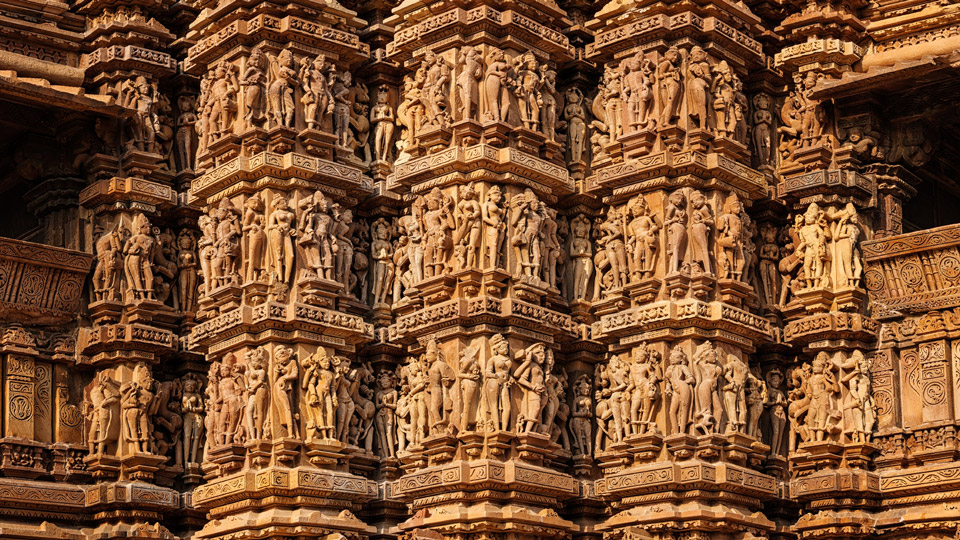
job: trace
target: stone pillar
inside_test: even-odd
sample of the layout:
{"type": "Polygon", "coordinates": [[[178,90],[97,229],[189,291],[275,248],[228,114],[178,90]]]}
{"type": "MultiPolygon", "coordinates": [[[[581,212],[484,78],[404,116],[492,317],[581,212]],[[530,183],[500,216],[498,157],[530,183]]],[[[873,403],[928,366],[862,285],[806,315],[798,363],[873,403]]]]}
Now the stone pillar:
{"type": "Polygon", "coordinates": [[[593,102],[593,161],[587,185],[605,204],[602,216],[592,222],[598,261],[590,300],[599,320],[593,333],[611,352],[596,372],[598,437],[595,455],[602,474],[596,485],[598,496],[617,501],[622,511],[599,525],[606,538],[650,537],[650,529],[676,535],[705,535],[721,526],[724,533],[746,538],[769,533],[775,524],[757,512],[765,500],[777,497],[776,478],[763,472],[771,450],[760,433],[761,418],[766,408],[783,409],[785,400],[772,404],[763,402],[772,392],[754,352],[776,339],[770,321],[751,312],[760,306],[755,276],[757,227],[747,210],[768,193],[765,174],[751,167],[750,95],[744,90],[743,77],[766,64],[760,43],[738,29],[760,21],[752,13],[734,8],[714,10],[678,5],[636,20],[625,15],[630,5],[611,3],[603,7],[587,25],[596,35],[586,54],[605,68],[593,102]],[[700,488],[738,496],[719,515],[705,506],[663,502],[659,494],[700,488]],[[705,30],[672,26],[669,39],[660,39],[667,25],[686,20],[704,21],[705,30]]]}
{"type": "Polygon", "coordinates": [[[375,531],[353,514],[377,495],[377,485],[365,477],[377,463],[373,445],[376,375],[370,363],[359,362],[358,350],[373,339],[373,326],[365,320],[368,222],[360,217],[357,203],[372,194],[369,109],[374,92],[359,75],[371,52],[357,34],[367,23],[336,2],[308,2],[292,11],[283,3],[264,2],[252,13],[233,3],[206,6],[189,28],[194,43],[185,60],[185,71],[200,78],[196,128],[199,138],[189,200],[204,210],[198,219],[199,323],[191,330],[190,349],[205,354],[210,367],[206,378],[204,432],[199,471],[207,481],[195,489],[192,502],[209,517],[196,538],[227,538],[254,522],[266,535],[289,536],[311,527],[362,539],[375,531]]]}
{"type": "Polygon", "coordinates": [[[400,370],[398,420],[404,441],[396,451],[404,474],[393,485],[392,495],[420,510],[395,529],[406,537],[434,536],[483,537],[492,532],[505,538],[566,536],[576,528],[557,514],[558,502],[578,494],[577,482],[563,470],[571,455],[563,427],[569,371],[564,370],[559,344],[579,335],[560,290],[561,231],[557,208],[559,199],[574,192],[574,183],[564,165],[558,66],[572,59],[573,48],[561,31],[568,24],[556,3],[524,2],[503,6],[475,2],[431,4],[429,15],[412,2],[394,8],[395,37],[387,48],[388,58],[403,66],[401,103],[398,110],[401,150],[388,183],[404,196],[405,207],[397,224],[398,273],[402,278],[393,291],[393,320],[389,340],[404,344],[411,355],[400,370]]]}

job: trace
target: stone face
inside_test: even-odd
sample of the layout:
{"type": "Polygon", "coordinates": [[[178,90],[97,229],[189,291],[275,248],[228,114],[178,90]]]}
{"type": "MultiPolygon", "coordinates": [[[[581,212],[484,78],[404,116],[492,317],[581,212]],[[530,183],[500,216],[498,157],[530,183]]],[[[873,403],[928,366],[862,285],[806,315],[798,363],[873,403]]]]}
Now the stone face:
{"type": "Polygon", "coordinates": [[[960,234],[956,193],[958,4],[899,0],[700,2],[500,0],[127,2],[87,0],[66,4],[0,0],[0,112],[4,117],[0,236],[0,527],[9,538],[462,540],[947,539],[957,535],[960,408],[960,234]]]}

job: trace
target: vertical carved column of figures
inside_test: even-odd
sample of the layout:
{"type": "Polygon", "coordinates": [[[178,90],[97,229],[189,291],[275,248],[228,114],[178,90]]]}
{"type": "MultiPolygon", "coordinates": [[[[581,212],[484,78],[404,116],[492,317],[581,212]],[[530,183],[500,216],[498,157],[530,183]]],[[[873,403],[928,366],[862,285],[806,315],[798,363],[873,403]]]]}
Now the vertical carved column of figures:
{"type": "MultiPolygon", "coordinates": [[[[763,129],[753,133],[750,101],[766,104],[759,93],[749,94],[743,82],[749,71],[766,65],[762,48],[748,33],[691,35],[665,42],[658,38],[666,21],[699,16],[746,30],[761,20],[747,9],[720,14],[689,6],[665,7],[666,15],[625,17],[630,6],[607,4],[586,24],[596,35],[586,54],[604,67],[600,84],[590,103],[592,135],[591,192],[604,199],[603,213],[590,224],[595,245],[592,307],[598,319],[594,335],[611,352],[595,373],[597,431],[596,458],[604,481],[598,495],[620,501],[625,511],[597,528],[612,535],[631,525],[651,526],[646,498],[685,485],[683,475],[667,478],[663,486],[641,480],[668,461],[712,464],[756,480],[726,512],[742,526],[720,525],[728,535],[766,534],[774,525],[755,511],[775,495],[775,479],[763,472],[772,450],[764,441],[764,408],[770,398],[765,373],[753,356],[758,348],[775,340],[770,320],[755,313],[762,291],[758,283],[757,224],[747,211],[768,195],[766,174],[749,166],[766,162],[751,155],[758,139],[763,152],[763,129]],[[736,164],[737,174],[724,173],[720,163],[736,164]]],[[[700,514],[701,524],[658,523],[675,534],[709,534],[701,526],[717,518],[700,514]]],[[[730,489],[716,484],[719,493],[730,489]]]]}
{"type": "MultiPolygon", "coordinates": [[[[396,411],[398,436],[397,456],[405,473],[399,480],[397,495],[405,501],[431,507],[430,513],[399,523],[399,531],[443,530],[443,534],[473,535],[478,526],[510,536],[497,516],[506,506],[543,524],[533,535],[538,538],[572,531],[572,524],[544,507],[573,495],[574,480],[555,469],[569,457],[569,376],[557,355],[558,343],[574,337],[576,326],[564,310],[564,255],[568,225],[555,209],[559,198],[574,192],[574,183],[565,167],[565,118],[567,103],[557,84],[559,66],[572,58],[572,46],[560,30],[568,24],[556,4],[528,2],[499,6],[465,3],[432,5],[429,16],[405,4],[394,9],[395,38],[386,50],[389,57],[405,67],[397,117],[400,128],[397,159],[391,183],[403,194],[406,207],[392,227],[394,263],[393,322],[388,331],[391,341],[403,344],[411,354],[399,371],[396,411]],[[484,494],[470,501],[471,518],[444,524],[439,516],[453,509],[449,502],[433,497],[416,478],[444,477],[465,464],[482,468],[485,481],[517,494],[501,500],[484,494]],[[437,33],[433,20],[454,20],[454,27],[437,33]],[[527,493],[545,497],[533,504],[527,493]]],[[[447,493],[467,493],[467,478],[449,483],[447,493]]],[[[381,235],[389,236],[386,222],[380,224],[381,235]]],[[[591,412],[579,410],[581,421],[591,412]]]]}

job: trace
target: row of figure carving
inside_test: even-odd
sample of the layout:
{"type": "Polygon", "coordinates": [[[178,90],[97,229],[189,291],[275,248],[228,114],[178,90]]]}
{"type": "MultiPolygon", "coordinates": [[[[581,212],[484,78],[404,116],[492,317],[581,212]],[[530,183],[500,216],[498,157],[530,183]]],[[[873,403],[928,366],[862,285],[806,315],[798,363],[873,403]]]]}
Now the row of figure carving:
{"type": "Polygon", "coordinates": [[[117,219],[111,228],[97,239],[95,246],[97,261],[92,279],[94,296],[97,301],[128,302],[151,300],[172,304],[174,308],[184,312],[196,312],[197,268],[196,241],[192,232],[183,229],[175,238],[173,230],[154,228],[143,214],[135,214],[129,229],[123,217],[117,219]]]}
{"type": "MultiPolygon", "coordinates": [[[[372,117],[376,116],[376,122],[393,122],[380,107],[376,115],[368,115],[370,96],[364,83],[354,83],[350,70],[339,70],[321,54],[314,58],[303,57],[298,60],[290,49],[284,49],[275,55],[254,47],[240,65],[222,62],[203,75],[198,105],[199,117],[196,127],[199,138],[199,153],[203,153],[210,144],[229,134],[240,133],[253,128],[271,129],[276,127],[318,130],[334,135],[336,146],[354,152],[366,163],[373,160],[368,143],[372,117]]],[[[386,103],[386,92],[381,89],[382,98],[378,98],[378,106],[386,103]]]]}
{"type": "Polygon", "coordinates": [[[730,194],[725,198],[722,210],[717,218],[705,194],[698,190],[677,189],[667,197],[662,220],[651,208],[645,197],[637,196],[621,207],[609,206],[605,218],[596,218],[592,226],[589,219],[581,214],[570,222],[571,240],[569,250],[572,266],[571,300],[599,299],[606,293],[655,276],[679,273],[717,275],[720,279],[749,280],[756,263],[754,236],[755,226],[736,194],[730,194]],[[661,251],[665,251],[663,271],[657,265],[661,251]],[[595,273],[592,297],[588,282],[595,273]],[[665,244],[661,249],[661,237],[665,234],[665,244]],[[598,250],[592,254],[593,244],[598,250]]]}
{"type": "MultiPolygon", "coordinates": [[[[796,214],[793,226],[785,230],[779,264],[780,286],[779,305],[786,305],[788,294],[811,288],[821,289],[859,287],[863,272],[862,256],[859,244],[861,232],[857,210],[851,202],[842,208],[832,206],[822,209],[815,203],[811,203],[803,214],[796,214]]],[[[777,287],[770,261],[762,263],[761,275],[765,290],[772,291],[777,287]]],[[[763,233],[764,245],[761,249],[761,259],[771,261],[773,251],[772,240],[775,232],[766,227],[763,233]]],[[[768,300],[775,296],[766,292],[768,300]]]]}
{"type": "Polygon", "coordinates": [[[858,349],[847,355],[839,352],[832,356],[825,352],[818,353],[812,362],[795,368],[790,372],[788,413],[791,427],[789,441],[789,451],[797,451],[799,443],[814,442],[841,442],[844,434],[848,442],[861,443],[870,442],[877,419],[877,406],[873,395],[870,375],[871,361],[858,349]]]}
{"type": "Polygon", "coordinates": [[[285,194],[273,193],[267,210],[263,196],[253,195],[244,200],[242,212],[230,199],[224,198],[197,221],[202,235],[198,242],[203,294],[208,295],[218,287],[255,281],[268,282],[281,289],[289,287],[296,263],[300,262],[298,278],[316,278],[338,283],[344,293],[355,296],[358,292],[362,302],[366,297],[366,277],[368,264],[366,255],[368,232],[364,222],[354,221],[352,211],[335,203],[321,192],[317,191],[291,203],[285,194]]]}
{"type": "Polygon", "coordinates": [[[206,394],[206,406],[211,413],[207,418],[205,452],[224,445],[241,444],[253,440],[271,440],[275,437],[301,439],[308,443],[318,442],[363,445],[368,452],[372,451],[374,432],[374,375],[368,365],[354,366],[347,357],[329,356],[322,347],[314,353],[299,358],[291,348],[278,345],[273,348],[271,363],[264,347],[248,350],[242,362],[236,354],[230,353],[210,365],[206,394]]]}
{"type": "MultiPolygon", "coordinates": [[[[177,98],[178,113],[175,119],[170,99],[158,89],[158,84],[141,75],[133,79],[123,79],[106,89],[107,94],[114,96],[118,105],[131,109],[133,114],[124,120],[122,134],[123,151],[133,150],[161,155],[160,167],[175,170],[192,169],[196,118],[196,99],[194,95],[184,94],[177,98]]],[[[98,126],[98,135],[105,144],[116,143],[116,134],[105,133],[102,121],[98,126]]],[[[105,147],[104,151],[111,152],[115,149],[105,147]]]]}
{"type": "Polygon", "coordinates": [[[568,385],[566,372],[559,370],[555,371],[554,352],[543,344],[536,344],[511,352],[508,340],[500,333],[488,339],[490,355],[481,355],[482,343],[466,347],[455,362],[448,362],[435,340],[428,341],[424,353],[420,358],[410,357],[395,375],[381,373],[381,388],[377,391],[378,427],[383,415],[384,431],[378,430],[378,447],[382,456],[393,456],[421,443],[429,437],[472,431],[491,432],[540,433],[570,449],[570,440],[565,427],[571,412],[565,398],[568,385]]]}
{"type": "Polygon", "coordinates": [[[670,351],[667,364],[664,369],[659,353],[642,345],[635,349],[632,359],[611,355],[606,364],[599,364],[596,371],[597,399],[596,415],[598,424],[597,447],[606,449],[609,445],[618,443],[628,436],[660,432],[655,420],[662,397],[668,400],[666,434],[705,434],[738,432],[759,438],[758,425],[767,398],[766,383],[752,373],[747,364],[735,354],[728,354],[708,341],[698,346],[691,360],[681,347],[675,347],[670,351]]]}
{"type": "Polygon", "coordinates": [[[402,128],[400,148],[413,146],[422,130],[429,126],[449,127],[451,123],[462,121],[502,122],[542,133],[549,142],[558,142],[557,128],[563,127],[558,118],[563,108],[561,95],[556,88],[557,73],[546,63],[541,63],[532,52],[509,57],[500,49],[488,48],[485,55],[480,47],[465,46],[454,52],[456,58],[452,66],[450,61],[430,50],[426,51],[417,72],[404,78],[402,101],[397,110],[398,123],[402,128]]]}
{"type": "Polygon", "coordinates": [[[746,144],[748,137],[747,115],[748,103],[741,81],[726,60],[711,65],[707,53],[697,45],[689,49],[669,48],[656,63],[641,52],[621,61],[619,65],[607,67],[591,108],[595,119],[591,124],[595,131],[592,137],[595,157],[604,155],[607,145],[615,143],[626,133],[648,130],[652,131],[678,125],[689,130],[702,130],[746,144]]]}
{"type": "Polygon", "coordinates": [[[397,302],[420,281],[455,270],[504,268],[504,247],[508,240],[514,260],[514,275],[535,278],[553,287],[557,286],[560,265],[563,259],[561,222],[555,210],[543,203],[531,189],[515,194],[507,204],[499,186],[493,185],[487,189],[485,200],[481,203],[478,188],[473,183],[459,186],[458,200],[436,188],[414,200],[409,213],[391,223],[381,218],[372,224],[371,258],[373,263],[372,280],[372,296],[374,304],[397,302]]]}
{"type": "Polygon", "coordinates": [[[199,462],[206,406],[200,393],[202,382],[198,376],[190,373],[172,381],[158,382],[153,379],[149,368],[142,363],[134,367],[129,381],[121,384],[106,370],[100,370],[89,387],[84,403],[87,423],[86,433],[89,454],[102,455],[112,452],[118,457],[136,453],[151,453],[172,458],[175,467],[199,462]]]}

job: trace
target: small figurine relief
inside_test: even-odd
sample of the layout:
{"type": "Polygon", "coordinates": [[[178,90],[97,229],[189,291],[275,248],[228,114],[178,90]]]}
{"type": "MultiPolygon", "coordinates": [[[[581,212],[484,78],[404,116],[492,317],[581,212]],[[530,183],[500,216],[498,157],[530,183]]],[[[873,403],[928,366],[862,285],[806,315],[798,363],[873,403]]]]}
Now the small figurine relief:
{"type": "Polygon", "coordinates": [[[744,247],[745,242],[749,242],[750,238],[745,238],[745,229],[742,217],[744,211],[741,202],[736,194],[730,194],[724,203],[723,212],[718,218],[716,223],[717,229],[717,243],[720,255],[719,274],[720,279],[727,279],[742,280],[745,266],[744,247]]]}
{"type": "Polygon", "coordinates": [[[153,432],[153,425],[150,412],[154,399],[154,382],[149,369],[145,364],[137,364],[132,371],[132,379],[120,387],[119,394],[121,413],[122,439],[126,445],[123,455],[129,452],[137,454],[142,453],[150,453],[150,443],[153,432]]]}
{"type": "Polygon", "coordinates": [[[118,218],[109,231],[103,233],[95,243],[96,263],[92,279],[94,296],[97,301],[117,301],[120,296],[121,277],[124,267],[124,248],[130,235],[129,231],[118,218]]]}
{"type": "MultiPolygon", "coordinates": [[[[699,410],[699,398],[697,406],[694,405],[694,384],[699,388],[700,384],[691,371],[687,355],[678,345],[671,349],[669,357],[669,364],[665,371],[665,388],[664,393],[670,401],[668,417],[668,434],[680,434],[685,435],[690,433],[691,417],[691,411],[695,409],[703,421],[702,414],[699,410]]],[[[711,396],[710,403],[712,408],[713,401],[711,396]]]]}
{"type": "Polygon", "coordinates": [[[480,261],[482,214],[481,204],[477,201],[478,195],[472,183],[459,186],[459,200],[457,204],[455,237],[454,241],[456,246],[455,250],[459,269],[477,268],[480,261]]]}
{"type": "Polygon", "coordinates": [[[134,216],[132,225],[133,233],[126,241],[123,248],[123,260],[124,274],[126,281],[126,301],[154,300],[154,279],[153,254],[156,247],[156,240],[151,234],[151,225],[145,215],[139,213],[134,216]]]}
{"type": "Polygon", "coordinates": [[[291,348],[278,345],[273,348],[273,403],[278,424],[273,429],[275,436],[291,438],[297,438],[299,433],[294,414],[294,402],[296,382],[299,375],[298,365],[294,358],[294,353],[291,348]]]}
{"type": "Polygon", "coordinates": [[[180,409],[183,421],[182,431],[183,439],[181,444],[182,452],[181,462],[185,465],[201,463],[201,442],[204,437],[205,415],[205,409],[203,397],[200,391],[202,384],[201,378],[195,374],[189,373],[180,378],[182,393],[180,400],[180,409]]]}
{"type": "Polygon", "coordinates": [[[502,268],[501,257],[506,228],[505,217],[505,211],[502,205],[503,196],[499,186],[493,185],[488,189],[486,199],[481,208],[481,217],[484,230],[486,268],[502,268]]]}
{"type": "Polygon", "coordinates": [[[639,196],[628,202],[626,219],[628,220],[626,250],[629,256],[630,281],[634,282],[653,277],[656,270],[656,257],[660,242],[660,226],[651,211],[649,205],[644,197],[639,196]]]}
{"type": "Polygon", "coordinates": [[[89,429],[87,434],[88,450],[91,455],[107,454],[111,446],[116,443],[119,431],[115,426],[119,425],[120,401],[121,394],[119,383],[113,379],[105,369],[97,372],[94,382],[89,388],[88,404],[89,410],[88,417],[89,429]]]}
{"type": "Polygon", "coordinates": [[[391,103],[388,88],[384,85],[378,89],[376,103],[370,110],[370,122],[373,126],[374,158],[377,161],[391,162],[391,153],[390,149],[394,142],[394,136],[395,126],[398,121],[391,103]]]}
{"type": "Polygon", "coordinates": [[[242,74],[239,79],[239,85],[242,92],[244,105],[243,116],[243,128],[248,129],[262,126],[266,119],[265,114],[267,99],[266,87],[268,66],[266,57],[259,47],[253,47],[250,52],[245,63],[242,74]]]}
{"type": "Polygon", "coordinates": [[[590,221],[584,214],[578,214],[570,224],[571,235],[569,256],[572,260],[572,285],[569,289],[571,296],[570,300],[580,301],[586,300],[589,292],[589,285],[594,269],[592,243],[590,239],[591,228],[590,221]]]}
{"type": "Polygon", "coordinates": [[[460,51],[457,67],[458,74],[456,79],[458,120],[478,120],[479,114],[479,108],[480,80],[483,75],[482,56],[477,47],[465,46],[460,51]]]}
{"type": "Polygon", "coordinates": [[[268,421],[270,398],[270,381],[268,375],[268,364],[265,350],[261,346],[248,351],[245,356],[247,368],[246,373],[246,386],[244,390],[247,397],[244,420],[247,433],[250,440],[261,440],[265,438],[268,432],[268,421]]]}
{"type": "Polygon", "coordinates": [[[593,385],[588,374],[582,374],[574,380],[573,388],[574,394],[569,427],[572,437],[572,451],[574,455],[593,456],[593,450],[592,430],[594,409],[591,394],[593,385]]]}
{"type": "Polygon", "coordinates": [[[267,93],[267,114],[271,121],[271,127],[278,127],[293,128],[295,115],[294,89],[298,86],[298,74],[295,68],[295,59],[293,53],[288,49],[284,49],[278,55],[268,54],[269,66],[267,93]]]}
{"type": "Polygon", "coordinates": [[[846,383],[844,399],[845,432],[852,443],[870,443],[877,418],[877,408],[873,392],[870,373],[871,361],[859,350],[854,350],[840,368],[850,371],[841,377],[839,383],[846,383]]]}
{"type": "Polygon", "coordinates": [[[335,68],[327,64],[325,56],[321,53],[311,61],[308,57],[301,58],[298,76],[303,93],[300,101],[304,106],[304,120],[308,129],[318,129],[329,121],[330,116],[334,111],[334,100],[328,79],[335,74],[335,68]]]}
{"type": "Polygon", "coordinates": [[[630,379],[627,392],[630,396],[630,419],[631,433],[637,435],[648,433],[659,433],[659,429],[656,423],[656,408],[659,402],[661,395],[660,385],[663,379],[663,374],[658,353],[648,348],[647,344],[643,343],[635,348],[632,362],[629,367],[630,379]]]}

